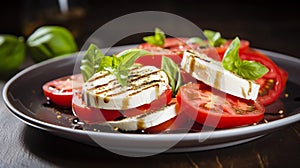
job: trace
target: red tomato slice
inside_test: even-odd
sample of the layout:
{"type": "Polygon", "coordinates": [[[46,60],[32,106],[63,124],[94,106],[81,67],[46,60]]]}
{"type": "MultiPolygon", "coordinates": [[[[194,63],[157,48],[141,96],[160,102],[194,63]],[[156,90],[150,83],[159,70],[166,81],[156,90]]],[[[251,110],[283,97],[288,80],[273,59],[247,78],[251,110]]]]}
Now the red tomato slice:
{"type": "Polygon", "coordinates": [[[191,122],[190,118],[184,113],[181,113],[179,105],[176,98],[173,98],[169,104],[177,103],[176,104],[176,109],[178,113],[177,116],[176,116],[171,119],[156,126],[151,127],[144,130],[144,132],[148,133],[152,133],[171,132],[188,132],[191,128],[192,127],[194,122],[191,122]]]}
{"type": "Polygon", "coordinates": [[[143,43],[138,46],[138,48],[147,50],[153,53],[153,55],[176,55],[182,58],[183,54],[183,52],[187,49],[192,49],[192,45],[187,45],[186,42],[189,39],[187,38],[166,38],[165,41],[165,43],[163,47],[158,46],[154,46],[148,43],[143,43]]]}
{"type": "MultiPolygon", "coordinates": [[[[229,45],[231,44],[232,40],[227,40],[226,43],[225,43],[218,47],[215,47],[215,48],[220,55],[223,56],[229,45]]],[[[239,52],[242,52],[248,49],[250,45],[250,42],[246,40],[241,39],[240,42],[239,52]]]]}
{"type": "Polygon", "coordinates": [[[185,50],[186,43],[184,42],[188,39],[184,38],[166,38],[165,41],[164,47],[154,46],[148,43],[144,43],[140,44],[137,48],[143,49],[147,50],[153,54],[150,55],[141,57],[136,60],[136,63],[140,63],[144,65],[149,65],[154,66],[158,68],[161,68],[161,64],[162,56],[166,56],[172,59],[176,64],[180,65],[182,58],[183,51],[185,50]]]}
{"type": "Polygon", "coordinates": [[[73,89],[77,89],[81,88],[81,84],[83,83],[82,75],[80,74],[74,74],[76,75],[72,75],[63,77],[56,79],[55,79],[44,84],[42,87],[44,94],[47,98],[49,100],[55,104],[60,106],[67,107],[71,107],[72,102],[73,90],[73,89]]]}
{"type": "Polygon", "coordinates": [[[286,84],[286,83],[288,79],[288,72],[285,70],[279,67],[279,70],[281,75],[283,86],[282,87],[284,91],[286,84]]]}
{"type": "Polygon", "coordinates": [[[88,107],[85,102],[83,102],[81,98],[81,94],[78,94],[78,95],[74,97],[74,100],[72,105],[73,109],[73,113],[81,120],[90,123],[100,123],[106,121],[110,121],[115,120],[119,118],[130,117],[141,114],[149,112],[149,111],[157,109],[164,106],[170,102],[172,98],[172,92],[171,88],[169,89],[168,89],[160,96],[155,100],[148,104],[143,105],[136,108],[125,110],[109,110],[96,108],[92,107],[88,107]]]}
{"type": "Polygon", "coordinates": [[[269,57],[262,53],[256,50],[249,48],[249,49],[242,52],[240,52],[240,58],[243,60],[252,60],[258,62],[259,62],[264,65],[269,69],[269,72],[262,77],[256,80],[256,82],[260,84],[260,88],[258,98],[257,100],[262,104],[264,105],[268,105],[274,102],[279,97],[283,90],[285,86],[288,76],[287,72],[282,69],[279,68],[269,57]]]}
{"type": "Polygon", "coordinates": [[[165,56],[171,58],[176,64],[180,65],[182,59],[183,58],[175,54],[164,53],[160,53],[156,52],[158,53],[153,53],[153,55],[148,55],[141,57],[138,58],[135,62],[135,63],[139,63],[143,65],[147,65],[154,66],[160,69],[161,68],[162,56],[165,56]]]}
{"type": "Polygon", "coordinates": [[[187,38],[166,38],[165,41],[165,43],[163,47],[157,46],[152,45],[148,43],[143,43],[138,46],[138,48],[148,50],[162,49],[162,48],[165,49],[169,49],[174,47],[186,45],[187,38]]]}
{"type": "Polygon", "coordinates": [[[177,95],[177,100],[180,105],[181,111],[185,113],[197,122],[201,124],[213,127],[220,128],[227,128],[240,126],[252,124],[260,121],[263,119],[265,110],[263,106],[258,103],[254,101],[248,100],[243,99],[228,95],[227,94],[224,100],[221,93],[217,91],[212,92],[211,88],[204,84],[189,83],[181,87],[177,95]]]}
{"type": "MultiPolygon", "coordinates": [[[[183,113],[181,113],[179,114],[173,118],[156,126],[151,127],[146,129],[145,130],[146,133],[153,133],[170,132],[180,132],[181,129],[185,129],[185,125],[189,122],[189,117],[183,113]]],[[[192,127],[189,124],[186,128],[188,129],[192,127]]],[[[182,130],[185,131],[187,130],[182,130]]]]}
{"type": "Polygon", "coordinates": [[[85,102],[82,101],[81,97],[81,93],[74,95],[74,97],[72,105],[72,110],[74,115],[78,117],[81,121],[84,121],[88,123],[99,123],[107,121],[115,120],[116,118],[123,117],[123,115],[117,110],[111,110],[108,112],[102,112],[100,109],[92,107],[88,107],[85,102]]]}
{"type": "MultiPolygon", "coordinates": [[[[221,61],[223,57],[225,52],[232,41],[233,40],[227,40],[226,43],[225,43],[218,47],[213,47],[201,48],[197,50],[199,52],[205,54],[210,57],[218,61],[221,61]]],[[[240,45],[239,52],[240,52],[244,51],[248,49],[250,44],[249,41],[245,40],[240,40],[240,45]]]]}

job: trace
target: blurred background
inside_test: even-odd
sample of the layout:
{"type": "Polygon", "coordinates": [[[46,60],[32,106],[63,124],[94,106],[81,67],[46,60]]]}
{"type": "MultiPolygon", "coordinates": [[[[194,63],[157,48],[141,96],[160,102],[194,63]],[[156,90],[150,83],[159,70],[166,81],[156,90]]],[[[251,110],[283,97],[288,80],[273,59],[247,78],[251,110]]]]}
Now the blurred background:
{"type": "MultiPolygon", "coordinates": [[[[271,1],[205,1],[187,0],[183,1],[175,0],[153,0],[143,1],[137,0],[115,1],[107,1],[105,2],[97,0],[62,0],[58,1],[52,0],[25,0],[21,1],[15,0],[11,0],[0,6],[0,34],[12,34],[26,37],[39,26],[44,25],[57,25],[64,26],[70,29],[76,38],[80,47],[88,37],[98,28],[107,22],[120,16],[134,12],[149,10],[161,11],[173,13],[185,18],[191,21],[203,29],[210,29],[218,31],[226,38],[233,38],[236,36],[249,40],[254,48],[255,47],[279,52],[300,58],[299,38],[300,36],[300,15],[298,5],[294,2],[288,0],[275,2],[271,1]]],[[[122,41],[121,44],[129,44],[141,42],[141,39],[133,38],[129,38],[122,41]]]]}

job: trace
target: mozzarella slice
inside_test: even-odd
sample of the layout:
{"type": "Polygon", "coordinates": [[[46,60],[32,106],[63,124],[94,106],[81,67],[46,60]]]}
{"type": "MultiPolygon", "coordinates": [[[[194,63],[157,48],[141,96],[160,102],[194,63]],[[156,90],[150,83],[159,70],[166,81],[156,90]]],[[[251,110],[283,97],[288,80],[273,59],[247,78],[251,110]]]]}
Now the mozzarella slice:
{"type": "Polygon", "coordinates": [[[160,124],[169,120],[177,115],[176,106],[176,104],[173,104],[166,106],[148,113],[142,114],[132,117],[127,118],[117,121],[110,121],[105,123],[108,124],[112,126],[113,127],[118,128],[125,131],[133,131],[146,129],[160,124]]]}
{"type": "Polygon", "coordinates": [[[82,92],[83,90],[83,100],[90,106],[98,108],[116,110],[124,110],[137,107],[142,105],[151,103],[152,101],[156,99],[170,87],[168,83],[168,77],[164,72],[157,68],[153,66],[145,66],[137,65],[139,66],[134,66],[129,69],[128,82],[127,86],[122,87],[114,75],[106,71],[102,71],[95,74],[86,82],[83,85],[82,92]]]}
{"type": "Polygon", "coordinates": [[[211,86],[226,93],[242,98],[247,99],[256,100],[259,90],[260,85],[252,81],[244,79],[227,70],[222,67],[221,62],[213,60],[213,59],[208,57],[204,54],[201,54],[195,51],[187,50],[184,53],[182,62],[181,63],[181,67],[195,78],[205,83],[206,84],[211,86]]]}

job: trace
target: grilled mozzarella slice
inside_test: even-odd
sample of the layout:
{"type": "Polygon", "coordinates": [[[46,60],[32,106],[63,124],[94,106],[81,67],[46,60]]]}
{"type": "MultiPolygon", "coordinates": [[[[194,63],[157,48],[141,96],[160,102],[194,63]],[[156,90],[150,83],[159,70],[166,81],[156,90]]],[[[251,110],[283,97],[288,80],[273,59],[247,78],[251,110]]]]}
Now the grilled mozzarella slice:
{"type": "Polygon", "coordinates": [[[176,106],[176,102],[172,104],[168,105],[159,109],[132,117],[127,118],[117,121],[109,121],[105,123],[108,124],[115,128],[118,128],[125,131],[133,131],[146,129],[160,124],[169,120],[174,117],[178,114],[176,106]]]}
{"type": "Polygon", "coordinates": [[[128,78],[128,84],[122,87],[114,75],[106,71],[101,71],[95,74],[86,82],[83,85],[82,92],[83,90],[83,100],[90,106],[103,109],[118,110],[124,110],[137,107],[142,105],[151,103],[152,101],[156,99],[170,87],[168,83],[168,78],[166,74],[161,70],[153,66],[147,66],[135,65],[130,68],[128,78]]]}
{"type": "Polygon", "coordinates": [[[184,53],[182,62],[181,63],[181,67],[195,78],[205,83],[206,84],[211,86],[226,93],[242,98],[247,99],[256,100],[259,90],[260,85],[252,81],[244,79],[227,70],[222,67],[221,62],[212,59],[208,57],[204,54],[201,54],[195,51],[187,50],[184,53]]]}

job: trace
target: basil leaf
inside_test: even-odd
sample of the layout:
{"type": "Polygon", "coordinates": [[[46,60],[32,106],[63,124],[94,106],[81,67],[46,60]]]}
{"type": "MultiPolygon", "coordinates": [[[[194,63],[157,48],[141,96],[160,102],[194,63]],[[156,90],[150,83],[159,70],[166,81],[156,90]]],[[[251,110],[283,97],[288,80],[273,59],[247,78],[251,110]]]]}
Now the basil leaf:
{"type": "Polygon", "coordinates": [[[120,62],[120,61],[117,57],[113,55],[114,56],[107,56],[103,57],[99,65],[99,67],[97,71],[97,72],[100,71],[106,70],[112,73],[114,70],[115,69],[119,66],[120,62]]]}
{"type": "Polygon", "coordinates": [[[117,57],[118,58],[120,59],[120,67],[124,68],[122,69],[127,69],[131,67],[134,63],[136,59],[142,56],[151,54],[151,53],[145,50],[141,49],[128,49],[118,54],[117,57]]]}
{"type": "Polygon", "coordinates": [[[210,45],[216,47],[217,47],[223,44],[227,41],[226,39],[222,38],[220,32],[216,32],[211,30],[204,30],[203,32],[206,37],[207,38],[210,45]]]}
{"type": "Polygon", "coordinates": [[[244,77],[246,79],[251,80],[255,80],[261,77],[269,71],[270,70],[263,65],[257,62],[245,60],[244,61],[243,60],[238,68],[237,74],[240,76],[244,77]]]}
{"type": "Polygon", "coordinates": [[[269,69],[260,63],[254,61],[242,60],[240,59],[239,55],[239,51],[240,41],[238,37],[236,37],[231,43],[225,52],[222,62],[222,64],[223,68],[236,74],[247,80],[255,80],[261,77],[266,74],[269,70],[269,69]]]}
{"type": "Polygon", "coordinates": [[[118,58],[119,62],[118,66],[115,67],[114,73],[116,76],[121,85],[124,86],[127,84],[128,78],[128,69],[132,66],[133,66],[136,59],[142,56],[151,54],[151,53],[145,50],[139,49],[129,49],[120,53],[115,57],[118,58]]]}
{"type": "Polygon", "coordinates": [[[161,69],[167,74],[169,81],[169,83],[172,88],[172,94],[174,98],[176,95],[181,85],[182,86],[183,84],[183,80],[179,69],[176,63],[171,59],[165,56],[162,57],[161,69]]]}
{"type": "Polygon", "coordinates": [[[165,35],[163,31],[161,31],[158,27],[157,29],[156,27],[154,36],[147,36],[143,38],[143,40],[152,45],[157,46],[163,47],[164,45],[166,36],[165,35]]]}
{"type": "Polygon", "coordinates": [[[238,37],[236,37],[231,43],[228,47],[226,51],[225,52],[224,56],[222,60],[222,66],[227,70],[231,71],[235,71],[239,65],[241,61],[239,56],[238,49],[239,51],[240,41],[238,37]]]}
{"type": "Polygon", "coordinates": [[[96,73],[100,62],[104,56],[100,49],[96,46],[93,44],[91,44],[85,53],[81,61],[81,65],[80,68],[84,81],[87,81],[92,75],[96,73]]]}
{"type": "Polygon", "coordinates": [[[188,44],[197,44],[201,47],[206,47],[207,45],[208,44],[204,42],[204,40],[198,37],[191,37],[193,38],[189,38],[186,42],[188,44]]]}
{"type": "Polygon", "coordinates": [[[121,85],[124,86],[127,84],[128,76],[128,69],[132,66],[133,66],[136,59],[144,55],[148,55],[151,53],[147,51],[140,49],[129,49],[122,52],[116,55],[108,56],[106,56],[101,52],[102,51],[93,44],[91,44],[82,59],[80,69],[85,82],[86,81],[87,81],[91,76],[97,72],[105,70],[105,71],[109,71],[110,73],[115,75],[121,85]]]}

